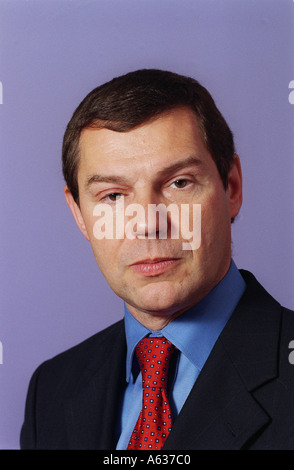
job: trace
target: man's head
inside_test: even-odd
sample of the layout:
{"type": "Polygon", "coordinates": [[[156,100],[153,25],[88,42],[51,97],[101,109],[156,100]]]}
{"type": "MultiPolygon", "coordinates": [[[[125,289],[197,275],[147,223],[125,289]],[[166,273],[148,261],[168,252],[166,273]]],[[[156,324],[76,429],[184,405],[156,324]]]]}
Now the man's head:
{"type": "MultiPolygon", "coordinates": [[[[242,199],[241,169],[238,157],[234,153],[234,146],[231,132],[207,91],[194,80],[168,72],[142,70],[117,78],[91,92],[76,110],[65,134],[63,152],[63,166],[66,182],[65,193],[67,202],[81,231],[90,242],[99,268],[116,294],[123,298],[133,315],[144,324],[157,329],[203,298],[224,276],[229,267],[231,258],[231,220],[238,214],[242,199]],[[114,215],[123,205],[127,207],[135,203],[146,209],[152,204],[178,207],[188,206],[192,221],[194,204],[201,204],[201,245],[197,250],[183,251],[182,237],[160,239],[157,220],[151,229],[146,219],[137,224],[137,236],[133,238],[97,239],[94,234],[96,206],[104,203],[114,215]],[[156,237],[149,237],[151,230],[156,237]]],[[[169,218],[169,236],[172,223],[169,218]]]]}
{"type": "Polygon", "coordinates": [[[216,164],[225,188],[227,184],[228,173],[232,164],[235,152],[232,132],[216,106],[209,92],[194,79],[167,71],[143,69],[116,78],[96,88],[88,94],[75,111],[68,125],[64,136],[62,157],[64,178],[77,204],[79,200],[79,191],[77,180],[80,156],[79,142],[82,130],[88,127],[109,129],[119,132],[126,132],[159,115],[170,110],[181,107],[186,107],[192,110],[196,115],[203,140],[216,164]]]}

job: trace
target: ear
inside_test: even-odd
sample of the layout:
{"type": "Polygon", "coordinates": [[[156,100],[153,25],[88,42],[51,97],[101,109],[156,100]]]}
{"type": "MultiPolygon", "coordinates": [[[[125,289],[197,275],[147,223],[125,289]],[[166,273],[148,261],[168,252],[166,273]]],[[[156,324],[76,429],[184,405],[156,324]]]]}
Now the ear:
{"type": "Polygon", "coordinates": [[[241,165],[239,157],[235,153],[232,166],[228,175],[228,181],[227,194],[230,212],[231,219],[235,218],[238,214],[240,210],[242,203],[242,174],[241,165]]]}
{"type": "Polygon", "coordinates": [[[76,203],[68,187],[66,185],[64,188],[65,199],[72,213],[78,227],[87,240],[90,241],[86,227],[84,221],[79,205],[76,203]]]}

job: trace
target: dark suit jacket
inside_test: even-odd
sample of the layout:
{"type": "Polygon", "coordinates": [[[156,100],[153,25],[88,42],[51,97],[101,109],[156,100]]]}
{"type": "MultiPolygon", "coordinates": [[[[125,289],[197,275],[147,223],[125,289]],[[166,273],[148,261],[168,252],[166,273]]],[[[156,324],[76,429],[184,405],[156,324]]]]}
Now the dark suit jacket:
{"type": "MultiPolygon", "coordinates": [[[[294,339],[294,313],[280,306],[262,287],[250,272],[240,271],[247,282],[247,289],[231,318],[223,330],[182,409],[164,446],[165,450],[220,449],[294,449],[294,367],[289,360],[289,342],[294,339]]],[[[118,416],[117,411],[122,391],[125,387],[125,365],[126,345],[123,321],[120,321],[75,347],[42,364],[33,375],[28,392],[25,419],[21,434],[21,449],[115,449],[115,428],[118,416]]]]}

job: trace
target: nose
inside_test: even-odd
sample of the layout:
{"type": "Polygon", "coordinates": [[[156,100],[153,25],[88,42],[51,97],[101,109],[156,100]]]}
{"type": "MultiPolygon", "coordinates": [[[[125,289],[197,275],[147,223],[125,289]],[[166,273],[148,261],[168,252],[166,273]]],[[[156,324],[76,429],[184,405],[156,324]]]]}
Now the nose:
{"type": "Polygon", "coordinates": [[[153,239],[160,238],[164,238],[164,235],[167,229],[162,219],[163,209],[163,204],[160,196],[152,189],[146,189],[141,191],[137,195],[135,203],[128,206],[127,209],[126,214],[132,218],[129,222],[134,234],[133,238],[143,239],[146,238],[153,239]]]}

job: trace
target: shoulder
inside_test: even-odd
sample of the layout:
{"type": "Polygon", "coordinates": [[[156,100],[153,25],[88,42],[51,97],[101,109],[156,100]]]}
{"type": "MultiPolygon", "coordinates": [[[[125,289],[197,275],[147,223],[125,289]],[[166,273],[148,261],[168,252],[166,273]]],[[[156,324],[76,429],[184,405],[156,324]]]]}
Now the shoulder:
{"type": "Polygon", "coordinates": [[[248,331],[257,338],[258,333],[260,344],[266,340],[268,350],[267,354],[270,355],[275,344],[279,352],[278,356],[280,361],[280,366],[288,371],[293,379],[294,361],[289,360],[291,352],[294,348],[294,311],[281,305],[277,300],[273,298],[270,294],[257,280],[252,273],[241,269],[240,271],[247,285],[247,288],[238,306],[237,311],[243,320],[243,332],[248,331]],[[293,364],[290,369],[289,364],[293,364]]]}
{"type": "Polygon", "coordinates": [[[121,320],[73,347],[42,363],[35,371],[30,381],[26,400],[25,417],[20,439],[22,448],[36,448],[37,433],[42,440],[42,433],[51,427],[58,431],[50,437],[48,443],[43,435],[47,446],[60,439],[62,443],[57,445],[64,445],[65,430],[63,428],[64,410],[71,397],[87,386],[96,375],[104,371],[104,375],[108,373],[109,369],[106,357],[109,353],[113,354],[112,361],[117,360],[118,365],[125,345],[124,321],[121,320]]]}
{"type": "Polygon", "coordinates": [[[121,320],[106,328],[67,350],[53,357],[50,361],[59,362],[64,362],[71,361],[74,357],[76,360],[85,356],[88,358],[92,355],[104,349],[111,340],[112,342],[115,338],[122,340],[124,336],[124,322],[125,321],[121,320]]]}
{"type": "Polygon", "coordinates": [[[282,307],[282,313],[281,328],[280,341],[281,347],[286,353],[289,364],[292,365],[292,371],[294,366],[294,353],[291,352],[294,350],[294,311],[284,307],[282,307]]]}
{"type": "Polygon", "coordinates": [[[273,363],[276,363],[277,354],[280,355],[279,351],[283,350],[284,354],[288,354],[288,347],[289,343],[294,337],[294,315],[293,311],[283,307],[258,281],[252,273],[244,270],[239,270],[246,283],[246,289],[230,319],[223,331],[221,338],[230,350],[236,350],[243,354],[246,350],[249,357],[258,357],[260,361],[267,357],[268,364],[270,356],[273,363]]]}
{"type": "Polygon", "coordinates": [[[109,351],[117,350],[118,352],[125,347],[125,339],[124,320],[120,321],[95,334],[89,338],[65,351],[64,351],[42,363],[36,370],[31,381],[42,383],[46,386],[50,383],[54,383],[65,384],[68,389],[77,384],[77,378],[84,379],[88,372],[98,369],[101,363],[103,364],[109,351]]]}
{"type": "Polygon", "coordinates": [[[275,310],[280,312],[287,317],[288,320],[293,322],[293,316],[294,312],[290,309],[283,307],[264,287],[256,278],[252,273],[246,270],[241,269],[240,272],[246,283],[246,289],[244,294],[241,300],[242,303],[247,303],[251,306],[256,305],[259,307],[263,307],[267,310],[275,310]]]}
{"type": "Polygon", "coordinates": [[[80,343],[63,352],[52,358],[53,360],[57,361],[61,361],[71,359],[75,356],[76,358],[90,355],[104,349],[107,345],[107,344],[115,339],[123,340],[124,336],[124,322],[125,321],[121,320],[117,322],[86,339],[80,343]]]}

